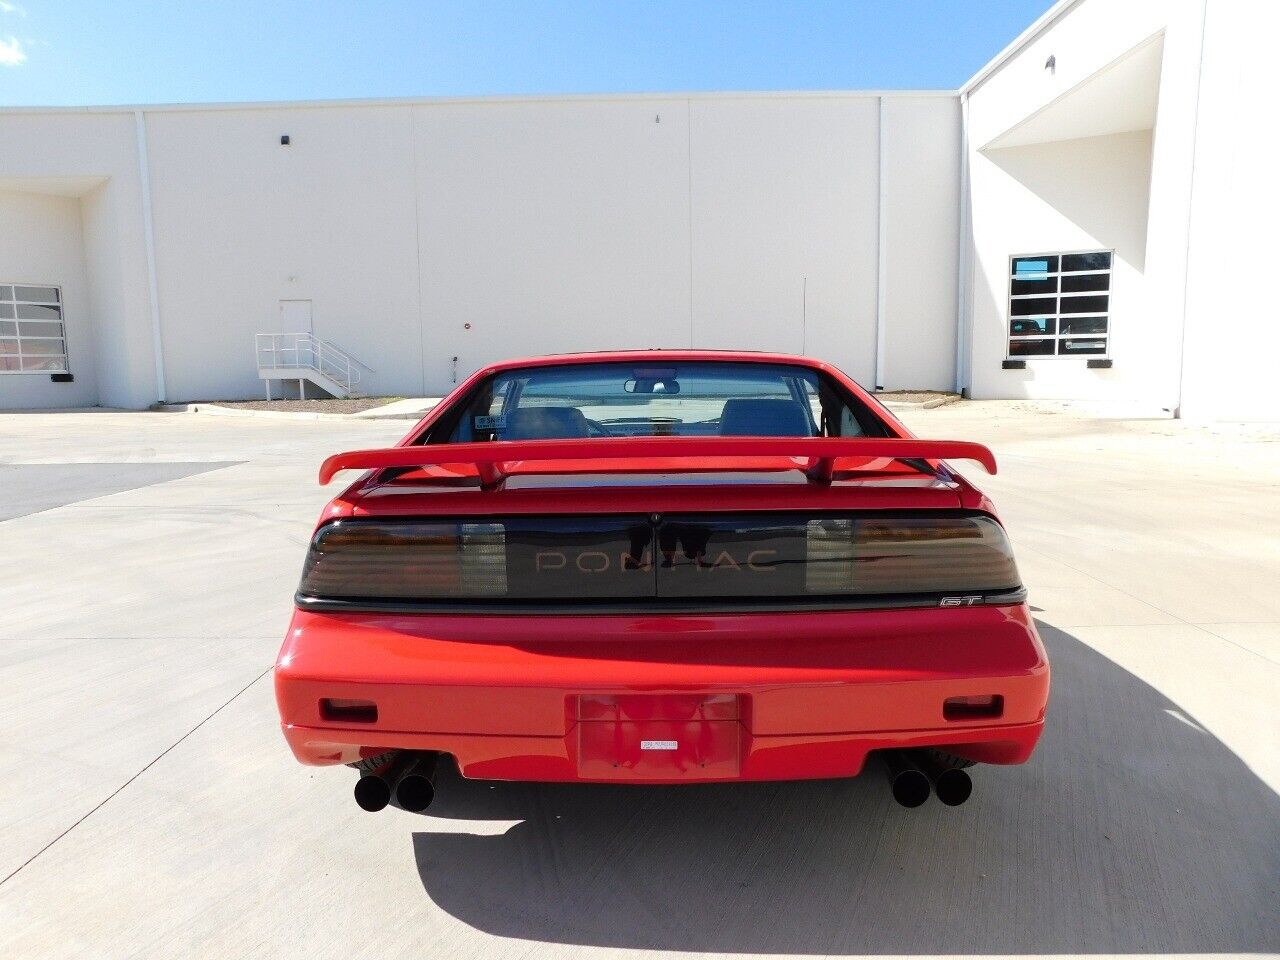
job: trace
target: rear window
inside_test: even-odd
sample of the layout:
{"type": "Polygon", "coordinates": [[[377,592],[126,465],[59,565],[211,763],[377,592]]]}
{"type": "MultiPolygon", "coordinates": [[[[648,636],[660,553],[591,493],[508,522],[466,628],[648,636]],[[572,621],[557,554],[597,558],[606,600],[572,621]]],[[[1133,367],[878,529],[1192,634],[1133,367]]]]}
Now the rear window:
{"type": "Polygon", "coordinates": [[[507,440],[675,436],[764,436],[769,437],[882,436],[886,433],[877,416],[817,371],[799,366],[727,362],[655,363],[608,363],[537,367],[503,372],[482,383],[442,439],[452,442],[507,440]]]}

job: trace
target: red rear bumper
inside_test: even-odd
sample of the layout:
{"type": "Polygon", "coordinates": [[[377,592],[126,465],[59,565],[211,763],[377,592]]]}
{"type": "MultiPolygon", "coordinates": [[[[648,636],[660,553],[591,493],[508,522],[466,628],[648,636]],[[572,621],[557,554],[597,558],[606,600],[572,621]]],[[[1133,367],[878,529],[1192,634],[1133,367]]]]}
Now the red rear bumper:
{"type": "Polygon", "coordinates": [[[285,736],[298,759],[307,764],[343,764],[396,747],[453,754],[463,775],[482,779],[680,782],[743,779],[798,779],[855,775],[870,750],[899,746],[937,746],[984,763],[1021,763],[1030,757],[1042,729],[1049,684],[1048,662],[1025,606],[842,612],[575,616],[324,614],[297,611],[275,668],[276,690],[285,736]],[[990,694],[1004,697],[998,718],[947,720],[942,711],[946,698],[990,694]],[[376,720],[361,722],[326,717],[320,704],[325,699],[372,701],[378,707],[376,720]]]}

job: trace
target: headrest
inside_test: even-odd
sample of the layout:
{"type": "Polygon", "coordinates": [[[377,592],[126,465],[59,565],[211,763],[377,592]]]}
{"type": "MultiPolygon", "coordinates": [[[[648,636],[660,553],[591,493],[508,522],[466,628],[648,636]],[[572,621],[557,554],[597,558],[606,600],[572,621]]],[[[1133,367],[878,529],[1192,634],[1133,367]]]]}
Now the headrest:
{"type": "Polygon", "coordinates": [[[575,407],[525,407],[516,409],[507,415],[506,428],[500,432],[501,439],[508,440],[587,438],[589,434],[587,422],[581,410],[575,407]]]}
{"type": "Polygon", "coordinates": [[[725,402],[719,422],[719,435],[726,436],[804,437],[813,436],[813,429],[808,412],[800,401],[776,399],[734,398],[725,402]]]}

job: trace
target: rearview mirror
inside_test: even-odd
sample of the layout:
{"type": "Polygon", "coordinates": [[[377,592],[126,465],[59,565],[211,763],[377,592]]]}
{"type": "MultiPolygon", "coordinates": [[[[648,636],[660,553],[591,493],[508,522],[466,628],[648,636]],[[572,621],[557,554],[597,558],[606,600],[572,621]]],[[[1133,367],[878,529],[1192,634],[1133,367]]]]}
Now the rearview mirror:
{"type": "Polygon", "coordinates": [[[680,383],[673,377],[663,377],[659,378],[647,377],[639,377],[626,380],[624,390],[629,393],[644,394],[675,395],[680,393],[680,383]]]}

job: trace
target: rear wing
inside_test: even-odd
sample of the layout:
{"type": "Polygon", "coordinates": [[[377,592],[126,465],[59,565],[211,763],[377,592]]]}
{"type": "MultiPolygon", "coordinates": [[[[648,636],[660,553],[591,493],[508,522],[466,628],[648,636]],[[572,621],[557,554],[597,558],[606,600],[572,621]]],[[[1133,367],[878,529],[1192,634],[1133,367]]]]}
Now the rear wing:
{"type": "Polygon", "coordinates": [[[963,459],[980,463],[989,474],[996,474],[996,461],[989,448],[973,442],[890,438],[642,437],[626,438],[491,441],[410,446],[345,452],[328,457],[320,467],[319,482],[326,485],[339,471],[469,464],[475,467],[484,490],[500,485],[517,463],[519,473],[585,474],[602,472],[598,460],[615,461],[618,472],[653,473],[802,470],[814,483],[831,483],[837,459],[900,461],[963,459]],[[793,459],[792,465],[778,465],[778,458],[793,459]],[[659,460],[663,463],[628,463],[659,460]]]}

